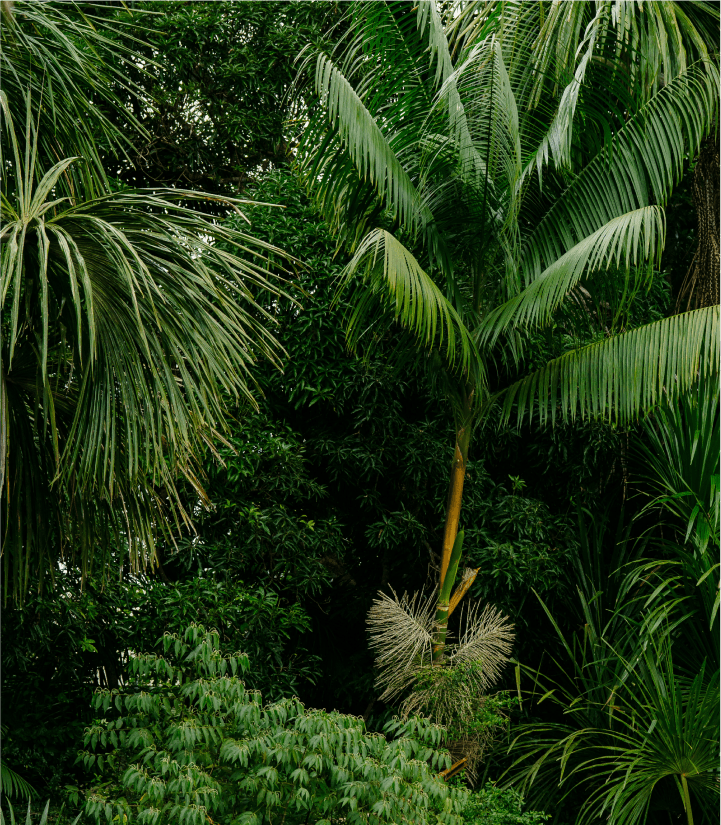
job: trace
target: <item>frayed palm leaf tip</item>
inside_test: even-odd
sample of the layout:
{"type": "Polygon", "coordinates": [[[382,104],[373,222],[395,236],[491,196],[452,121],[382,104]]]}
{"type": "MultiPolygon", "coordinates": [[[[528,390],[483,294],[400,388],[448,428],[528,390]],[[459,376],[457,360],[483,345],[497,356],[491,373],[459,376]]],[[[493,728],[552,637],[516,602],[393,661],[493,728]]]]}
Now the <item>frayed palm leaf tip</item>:
{"type": "MultiPolygon", "coordinates": [[[[435,590],[426,595],[422,591],[411,596],[405,593],[401,599],[393,591],[393,598],[379,592],[369,612],[367,622],[370,638],[370,645],[376,656],[375,663],[377,670],[376,687],[383,692],[379,698],[384,701],[394,698],[414,686],[425,669],[432,666],[432,653],[437,594],[435,590]]],[[[496,682],[511,653],[514,637],[513,624],[493,605],[469,605],[461,611],[456,642],[450,630],[447,637],[443,666],[454,666],[464,663],[478,663],[480,667],[474,668],[469,678],[478,682],[477,687],[486,692],[496,682]]]]}

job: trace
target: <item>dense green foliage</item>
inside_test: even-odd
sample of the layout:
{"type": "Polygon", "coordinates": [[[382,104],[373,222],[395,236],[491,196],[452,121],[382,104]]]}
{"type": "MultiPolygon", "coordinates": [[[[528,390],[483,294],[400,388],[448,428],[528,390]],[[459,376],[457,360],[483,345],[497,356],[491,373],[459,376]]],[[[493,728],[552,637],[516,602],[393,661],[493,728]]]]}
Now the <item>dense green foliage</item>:
{"type": "Polygon", "coordinates": [[[225,3],[172,1],[163,4],[162,11],[155,2],[136,2],[114,10],[107,24],[113,24],[113,39],[132,47],[136,54],[124,69],[136,92],[127,99],[129,110],[144,130],[125,157],[117,157],[119,180],[130,186],[170,186],[227,194],[238,193],[267,169],[283,165],[292,157],[291,128],[285,121],[303,115],[303,102],[293,105],[288,94],[296,73],[294,58],[309,42],[324,43],[325,33],[339,15],[333,4],[296,2],[259,2],[225,3]]]}
{"type": "Polygon", "coordinates": [[[436,772],[451,765],[447,754],[440,750],[442,731],[423,721],[387,724],[389,737],[365,733],[362,720],[334,712],[307,710],[296,698],[265,705],[260,694],[247,691],[240,677],[248,670],[248,659],[242,654],[225,654],[219,647],[218,635],[192,624],[181,637],[166,635],[163,640],[164,656],[133,654],[130,665],[130,679],[123,689],[97,693],[93,703],[99,718],[85,733],[83,762],[111,780],[89,794],[86,811],[95,820],[111,819],[115,810],[129,822],[184,822],[200,825],[210,816],[249,825],[315,822],[328,825],[340,816],[349,823],[458,823],[465,792],[449,787],[436,772]]]}
{"type": "Polygon", "coordinates": [[[718,352],[708,345],[719,307],[673,314],[695,244],[709,243],[698,204],[697,149],[709,152],[718,129],[718,7],[713,3],[281,2],[65,3],[3,2],[3,271],[0,455],[3,536],[2,788],[4,821],[15,821],[30,795],[44,822],[99,821],[251,823],[442,822],[477,825],[715,823],[719,789],[719,455],[718,352]],[[454,446],[464,448],[459,576],[476,575],[444,632],[439,666],[421,667],[396,695],[384,695],[369,611],[379,600],[425,592],[433,625],[454,446]],[[513,625],[513,653],[454,662],[468,609],[486,605],[502,626],[513,625]],[[503,409],[491,403],[510,386],[503,409]]]}

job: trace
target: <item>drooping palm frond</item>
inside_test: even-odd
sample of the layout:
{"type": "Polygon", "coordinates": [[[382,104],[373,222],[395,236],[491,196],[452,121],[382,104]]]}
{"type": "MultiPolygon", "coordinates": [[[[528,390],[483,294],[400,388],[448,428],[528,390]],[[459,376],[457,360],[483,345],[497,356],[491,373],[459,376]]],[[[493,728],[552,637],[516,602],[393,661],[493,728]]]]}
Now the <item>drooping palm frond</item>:
{"type": "MultiPolygon", "coordinates": [[[[255,300],[258,292],[277,292],[264,254],[279,251],[240,232],[212,223],[182,204],[207,195],[179,190],[116,193],[74,203],[53,190],[66,171],[82,161],[77,158],[64,158],[38,178],[38,135],[31,97],[26,98],[25,134],[18,136],[4,92],[1,97],[5,136],[11,147],[4,176],[0,219],[4,250],[0,282],[3,316],[3,338],[0,403],[3,414],[0,463],[6,524],[3,549],[6,587],[22,595],[32,573],[50,570],[64,550],[80,556],[85,571],[98,543],[108,546],[108,532],[129,545],[134,564],[153,558],[155,534],[186,518],[175,490],[178,477],[183,475],[204,499],[198,475],[199,461],[223,428],[227,398],[253,403],[249,367],[258,356],[276,360],[280,352],[267,328],[273,321],[255,300]]],[[[228,200],[228,207],[239,211],[240,201],[228,200]]]]}
{"type": "MultiPolygon", "coordinates": [[[[68,146],[76,147],[72,153],[83,156],[87,163],[71,167],[56,184],[63,195],[72,195],[74,190],[82,189],[87,197],[102,193],[107,185],[107,176],[101,158],[101,150],[112,146],[121,157],[130,149],[133,137],[143,135],[143,128],[130,109],[123,107],[118,91],[123,90],[136,97],[140,93],[128,79],[126,64],[132,60],[136,70],[149,71],[153,62],[145,55],[143,69],[130,49],[112,36],[119,25],[98,14],[103,4],[88,3],[56,3],[49,0],[18,0],[4,5],[1,32],[0,69],[3,79],[3,89],[16,122],[25,120],[25,101],[29,96],[34,102],[39,135],[40,176],[55,162],[69,155],[68,146]],[[108,111],[122,111],[123,125],[110,118],[108,111]]],[[[139,27],[131,31],[123,31],[123,40],[142,45],[136,37],[139,27]]],[[[136,15],[148,13],[137,10],[136,15]]]]}
{"type": "Polygon", "coordinates": [[[369,181],[374,187],[378,196],[397,221],[410,232],[414,232],[420,222],[428,223],[432,218],[427,210],[423,210],[414,185],[375,120],[349,82],[327,57],[320,55],[317,60],[315,77],[316,89],[326,110],[331,128],[335,128],[347,149],[360,177],[369,181]]]}
{"type": "Polygon", "coordinates": [[[392,235],[384,229],[375,229],[365,237],[345,270],[341,288],[353,283],[355,291],[348,323],[348,340],[352,347],[356,346],[368,329],[369,323],[379,305],[388,310],[393,320],[409,331],[422,347],[428,348],[444,347],[448,353],[448,361],[463,371],[468,371],[478,361],[473,340],[456,310],[410,252],[392,235]]]}
{"type": "MultiPolygon", "coordinates": [[[[15,772],[7,763],[4,759],[0,758],[0,793],[7,797],[18,796],[28,799],[35,793],[31,785],[15,772]]],[[[8,732],[7,725],[0,725],[0,743],[8,732]]]]}
{"type": "Polygon", "coordinates": [[[0,789],[7,799],[17,797],[29,800],[38,794],[27,781],[20,776],[4,762],[0,759],[0,789]]]}
{"type": "Polygon", "coordinates": [[[322,54],[307,58],[300,75],[313,66],[313,82],[319,100],[301,137],[297,155],[297,168],[342,242],[353,248],[365,230],[364,218],[371,221],[376,210],[387,208],[412,231],[420,222],[428,224],[429,214],[421,202],[409,177],[417,164],[415,142],[417,123],[425,118],[433,98],[421,71],[428,60],[420,60],[425,47],[419,34],[415,15],[403,14],[402,3],[350,3],[346,17],[350,24],[350,33],[332,59],[322,54]],[[393,54],[393,66],[383,60],[385,54],[393,54]],[[346,224],[358,224],[350,234],[346,224]]]}
{"type": "Polygon", "coordinates": [[[654,203],[664,204],[680,175],[684,159],[689,154],[695,154],[714,121],[718,108],[718,70],[711,62],[696,63],[668,84],[641,109],[638,114],[616,133],[607,147],[577,175],[571,184],[553,203],[524,240],[521,264],[527,284],[539,276],[542,271],[582,239],[588,237],[620,214],[626,214],[654,203]]]}
{"type": "Polygon", "coordinates": [[[651,266],[660,259],[665,239],[665,217],[662,209],[656,206],[648,206],[615,218],[566,252],[537,277],[525,290],[487,315],[478,328],[479,344],[492,346],[503,331],[513,327],[530,329],[550,322],[553,313],[563,302],[571,290],[585,277],[613,266],[630,267],[651,266]]]}
{"type": "Polygon", "coordinates": [[[506,421],[511,417],[515,404],[519,423],[527,413],[530,419],[536,414],[540,423],[554,422],[559,415],[565,419],[597,417],[613,418],[620,423],[630,421],[665,398],[671,400],[685,392],[698,380],[699,374],[717,377],[719,369],[719,306],[714,306],[666,318],[567,353],[531,375],[513,384],[503,392],[503,415],[506,421]]]}

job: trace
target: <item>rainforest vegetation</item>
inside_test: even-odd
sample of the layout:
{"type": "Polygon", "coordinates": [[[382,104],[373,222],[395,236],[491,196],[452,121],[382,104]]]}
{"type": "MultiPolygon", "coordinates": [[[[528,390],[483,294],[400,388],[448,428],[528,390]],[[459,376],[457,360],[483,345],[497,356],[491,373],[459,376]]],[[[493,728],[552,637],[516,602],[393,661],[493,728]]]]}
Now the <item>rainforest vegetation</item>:
{"type": "Polygon", "coordinates": [[[2,120],[0,439],[2,622],[2,814],[3,822],[177,825],[536,825],[715,825],[719,804],[719,5],[695,0],[391,0],[270,2],[3,0],[0,108],[2,120]]]}

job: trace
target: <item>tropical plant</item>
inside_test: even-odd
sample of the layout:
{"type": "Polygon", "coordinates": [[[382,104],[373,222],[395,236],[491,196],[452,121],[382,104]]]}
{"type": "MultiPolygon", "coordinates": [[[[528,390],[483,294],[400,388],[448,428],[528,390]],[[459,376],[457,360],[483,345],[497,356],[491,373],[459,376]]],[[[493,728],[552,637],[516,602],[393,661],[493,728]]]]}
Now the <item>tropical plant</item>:
{"type": "MultiPolygon", "coordinates": [[[[488,691],[497,681],[510,655],[514,633],[508,619],[490,605],[480,612],[477,605],[463,608],[455,642],[448,631],[448,616],[460,601],[460,596],[438,595],[433,591],[429,596],[418,592],[413,597],[379,594],[368,614],[370,645],[376,654],[377,686],[381,690],[380,701],[387,701],[407,694],[401,705],[401,717],[405,719],[414,715],[426,715],[447,729],[447,746],[456,760],[465,759],[464,767],[471,781],[475,780],[478,762],[504,720],[498,701],[487,697],[488,691]],[[451,603],[445,613],[438,608],[439,603],[451,603]],[[444,658],[444,667],[438,667],[440,655],[444,658]],[[441,622],[443,628],[440,634],[437,629],[441,622]]],[[[462,530],[458,535],[447,581],[454,581],[464,535],[462,530]]],[[[474,580],[473,571],[468,569],[462,577],[459,591],[462,595],[474,580]]]]}
{"type": "MultiPolygon", "coordinates": [[[[614,823],[641,823],[654,811],[686,816],[687,822],[713,822],[719,803],[719,721],[713,709],[719,702],[717,515],[718,433],[718,398],[703,382],[697,390],[672,405],[665,405],[646,421],[636,452],[646,460],[642,475],[656,495],[651,504],[674,519],[662,525],[663,539],[657,521],[641,541],[632,542],[628,532],[615,538],[613,552],[604,571],[598,530],[582,534],[585,552],[579,560],[578,594],[583,630],[569,638],[550,617],[562,644],[565,661],[552,662],[545,669],[524,669],[533,682],[532,701],[553,703],[562,713],[565,721],[523,725],[511,746],[514,762],[512,773],[541,805],[575,794],[581,808],[579,822],[591,822],[602,816],[614,823]],[[550,679],[546,674],[552,665],[560,677],[550,679]]],[[[648,518],[650,507],[645,507],[636,518],[648,518]]]]}
{"type": "MultiPolygon", "coordinates": [[[[50,801],[48,800],[38,822],[38,825],[47,825],[50,806],[50,801]]],[[[14,810],[11,804],[8,803],[9,825],[15,825],[16,822],[14,810]]],[[[34,821],[31,811],[30,804],[29,802],[24,825],[33,825],[34,821]]],[[[6,820],[3,812],[0,808],[0,825],[6,825],[6,820]]],[[[81,815],[78,815],[70,825],[77,825],[81,815]]]]}
{"type": "MultiPolygon", "coordinates": [[[[106,144],[122,152],[128,136],[103,113],[118,102],[115,92],[121,72],[96,58],[110,41],[93,26],[92,8],[20,2],[3,5],[2,52],[4,82],[1,103],[3,124],[2,243],[2,368],[0,378],[0,474],[6,530],[3,541],[5,593],[24,594],[32,573],[51,574],[59,557],[79,559],[85,572],[111,541],[127,544],[135,567],[153,560],[155,535],[191,521],[176,490],[176,478],[184,477],[206,501],[199,475],[202,457],[220,437],[229,403],[253,404],[249,367],[258,356],[278,360],[279,350],[267,329],[273,321],[254,299],[258,291],[278,289],[268,280],[266,253],[276,251],[243,232],[217,225],[188,206],[211,196],[182,190],[114,191],[102,165],[106,144]]],[[[221,197],[224,208],[239,212],[241,201],[221,197]]],[[[119,46],[115,53],[121,66],[128,53],[119,46]]]]}
{"type": "MultiPolygon", "coordinates": [[[[17,797],[29,799],[36,795],[36,791],[23,777],[18,774],[4,761],[0,758],[0,791],[7,798],[17,797]]],[[[7,726],[0,727],[0,734],[5,742],[7,734],[7,726]]]]}
{"type": "Polygon", "coordinates": [[[92,722],[91,699],[95,688],[113,689],[123,684],[127,677],[129,650],[163,652],[157,638],[162,632],[181,633],[193,620],[220,628],[221,644],[232,649],[243,647],[253,667],[244,677],[248,690],[262,690],[267,702],[307,694],[310,686],[321,679],[320,658],[307,651],[311,618],[299,603],[289,603],[267,586],[249,586],[229,578],[193,575],[182,581],[166,582],[158,575],[131,574],[126,573],[122,580],[86,581],[82,588],[79,574],[73,571],[57,572],[53,591],[29,593],[22,608],[5,609],[2,682],[2,707],[10,730],[3,729],[3,770],[9,766],[55,804],[67,796],[67,790],[86,784],[85,772],[73,762],[84,728],[92,722]]]}
{"type": "Polygon", "coordinates": [[[474,825],[533,825],[547,821],[551,816],[540,811],[524,810],[524,798],[517,790],[500,788],[496,784],[489,782],[481,789],[471,794],[463,811],[464,822],[474,825]]]}
{"type": "Polygon", "coordinates": [[[98,822],[116,815],[127,821],[204,823],[209,817],[226,822],[299,824],[311,821],[327,825],[341,817],[350,823],[457,823],[467,795],[464,790],[448,787],[436,771],[451,764],[447,752],[438,749],[443,731],[423,720],[394,721],[386,727],[390,738],[365,732],[362,720],[334,712],[308,710],[295,698],[264,706],[259,693],[247,692],[240,677],[249,668],[244,654],[223,654],[217,633],[192,624],[183,635],[165,635],[163,656],[139,654],[132,656],[130,680],[122,690],[99,692],[93,701],[99,720],[85,734],[86,751],[79,756],[86,765],[110,776],[110,781],[87,794],[86,813],[98,822]]]}
{"type": "Polygon", "coordinates": [[[567,653],[568,681],[561,683],[532,675],[540,699],[554,703],[564,715],[564,722],[528,725],[519,730],[511,745],[516,780],[536,805],[556,804],[574,792],[580,808],[578,823],[594,822],[601,817],[618,824],[643,823],[652,811],[686,815],[687,822],[713,822],[718,808],[718,764],[719,728],[716,711],[719,700],[718,675],[704,666],[690,679],[676,673],[668,637],[660,641],[643,626],[644,651],[628,639],[596,635],[596,628],[586,624],[584,644],[563,642],[567,653]]]}
{"type": "MultiPolygon", "coordinates": [[[[453,413],[456,433],[438,585],[440,614],[448,611],[446,579],[458,530],[464,481],[473,428],[487,413],[493,398],[493,365],[500,357],[520,358],[528,332],[549,323],[563,302],[576,302],[582,315],[589,312],[584,296],[603,284],[609,269],[621,272],[615,308],[596,315],[596,340],[553,361],[504,390],[504,415],[536,416],[541,422],[599,416],[625,422],[656,403],[663,389],[674,396],[691,386],[700,370],[717,374],[718,307],[703,308],[631,330],[619,326],[622,311],[652,278],[664,244],[664,204],[680,174],[685,156],[695,154],[716,120],[718,71],[708,46],[718,11],[701,4],[688,15],[680,4],[663,3],[663,14],[643,15],[639,4],[557,4],[547,20],[541,3],[495,3],[451,6],[442,19],[435,2],[353,4],[347,13],[345,37],[332,55],[314,54],[306,61],[319,102],[301,138],[296,168],[342,242],[354,252],[340,285],[351,290],[347,342],[368,351],[392,326],[406,331],[406,358],[430,350],[427,362],[453,413]],[[669,31],[684,51],[668,48],[669,31]]],[[[438,646],[447,625],[437,622],[438,646]]]]}

